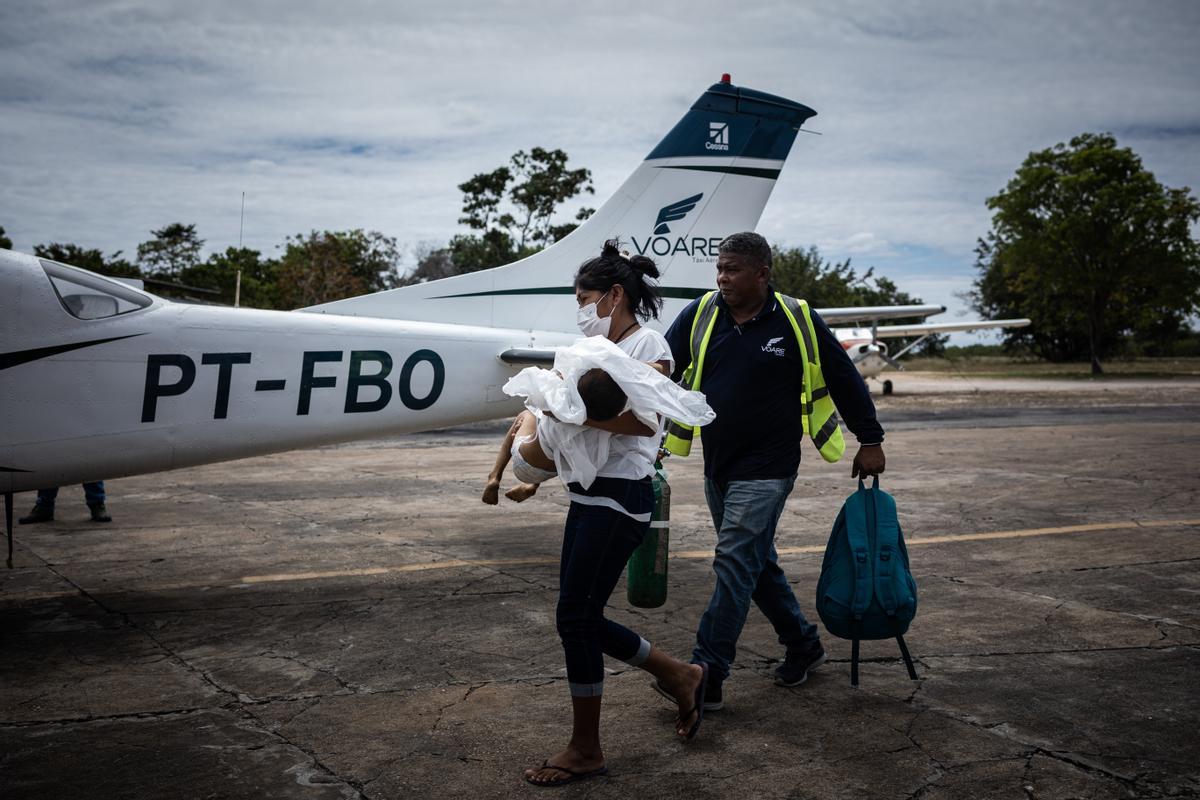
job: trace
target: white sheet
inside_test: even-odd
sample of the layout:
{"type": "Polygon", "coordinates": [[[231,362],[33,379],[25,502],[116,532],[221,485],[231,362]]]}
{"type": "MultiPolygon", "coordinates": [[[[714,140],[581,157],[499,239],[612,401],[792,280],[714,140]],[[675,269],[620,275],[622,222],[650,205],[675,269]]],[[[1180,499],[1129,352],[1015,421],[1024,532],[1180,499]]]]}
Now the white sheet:
{"type": "Polygon", "coordinates": [[[613,343],[601,336],[580,338],[569,347],[557,347],[553,370],[531,367],[524,369],[505,384],[503,390],[507,395],[524,397],[526,406],[539,418],[538,432],[543,448],[555,461],[560,478],[565,483],[578,482],[586,488],[594,481],[598,470],[608,459],[610,433],[581,425],[586,419],[586,410],[577,389],[578,378],[591,368],[600,368],[609,374],[629,397],[625,407],[650,428],[658,428],[660,414],[688,425],[706,425],[716,417],[702,393],[685,390],[647,364],[631,358],[613,343]],[[555,419],[544,417],[548,410],[555,419]]]}

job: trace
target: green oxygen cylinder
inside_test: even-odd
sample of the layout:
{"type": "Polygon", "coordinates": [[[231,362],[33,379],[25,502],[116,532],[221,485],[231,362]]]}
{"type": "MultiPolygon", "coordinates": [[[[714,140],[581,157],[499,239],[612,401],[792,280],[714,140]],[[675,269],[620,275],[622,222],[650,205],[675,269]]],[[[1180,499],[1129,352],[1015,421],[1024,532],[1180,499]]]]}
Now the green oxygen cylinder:
{"type": "Polygon", "coordinates": [[[652,485],[654,493],[654,507],[649,529],[643,542],[633,553],[628,562],[627,585],[627,598],[632,605],[642,608],[657,608],[665,603],[667,595],[670,501],[670,488],[661,460],[656,462],[652,485]]]}

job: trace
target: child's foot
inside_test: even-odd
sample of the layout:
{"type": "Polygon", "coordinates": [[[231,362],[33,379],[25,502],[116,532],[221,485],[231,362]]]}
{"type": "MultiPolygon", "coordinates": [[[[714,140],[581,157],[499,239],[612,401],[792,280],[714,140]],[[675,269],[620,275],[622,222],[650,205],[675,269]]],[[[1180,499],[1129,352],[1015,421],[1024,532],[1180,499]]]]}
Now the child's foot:
{"type": "Polygon", "coordinates": [[[500,482],[499,480],[489,480],[486,485],[481,498],[483,503],[493,505],[497,505],[498,501],[500,482]]]}
{"type": "Polygon", "coordinates": [[[506,492],[504,496],[515,502],[523,502],[536,494],[539,484],[532,484],[522,483],[506,492]]]}

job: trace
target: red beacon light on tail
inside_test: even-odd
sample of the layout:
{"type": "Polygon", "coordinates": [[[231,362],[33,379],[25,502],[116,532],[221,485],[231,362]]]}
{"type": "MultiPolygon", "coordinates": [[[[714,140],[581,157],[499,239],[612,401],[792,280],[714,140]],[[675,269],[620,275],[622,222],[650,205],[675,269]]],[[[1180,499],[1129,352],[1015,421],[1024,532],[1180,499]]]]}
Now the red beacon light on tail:
{"type": "Polygon", "coordinates": [[[731,75],[728,73],[723,73],[720,82],[726,84],[731,84],[731,75]]]}

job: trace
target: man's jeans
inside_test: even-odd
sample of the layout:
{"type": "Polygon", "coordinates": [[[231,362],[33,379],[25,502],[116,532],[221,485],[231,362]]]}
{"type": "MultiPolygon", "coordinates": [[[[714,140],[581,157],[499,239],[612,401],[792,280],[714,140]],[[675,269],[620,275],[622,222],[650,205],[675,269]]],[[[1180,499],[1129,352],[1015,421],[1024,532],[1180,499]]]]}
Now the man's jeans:
{"type": "MultiPolygon", "coordinates": [[[[86,503],[90,507],[105,504],[106,497],[103,481],[87,482],[82,484],[84,490],[86,503]]],[[[56,487],[38,490],[36,504],[50,510],[54,509],[59,489],[56,487]]]]}
{"type": "Polygon", "coordinates": [[[817,628],[805,619],[789,583],[778,564],[774,539],[777,524],[795,479],[733,481],[722,486],[706,478],[705,494],[717,533],[717,544],[714,565],[717,581],[710,603],[699,624],[693,661],[708,663],[712,681],[718,684],[726,678],[736,653],[736,644],[745,623],[751,598],[774,627],[780,642],[791,652],[803,652],[820,644],[817,628]]]}

